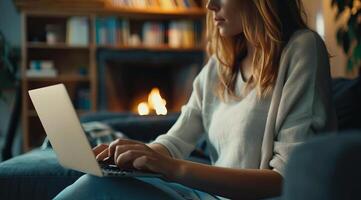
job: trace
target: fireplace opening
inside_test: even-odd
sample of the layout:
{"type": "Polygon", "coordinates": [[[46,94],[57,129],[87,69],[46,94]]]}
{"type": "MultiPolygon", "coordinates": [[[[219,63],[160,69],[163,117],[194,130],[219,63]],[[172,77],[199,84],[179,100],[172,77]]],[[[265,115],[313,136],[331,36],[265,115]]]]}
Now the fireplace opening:
{"type": "Polygon", "coordinates": [[[175,66],[173,62],[172,66],[166,63],[159,63],[155,64],[138,62],[139,63],[115,62],[107,62],[106,71],[106,85],[107,109],[111,111],[121,112],[128,111],[144,115],[145,114],[155,115],[158,113],[164,114],[164,109],[162,108],[158,109],[158,112],[152,105],[152,101],[150,97],[150,93],[158,90],[158,94],[153,101],[159,100],[159,102],[164,103],[167,111],[166,113],[180,112],[181,108],[188,100],[192,91],[192,84],[195,77],[199,71],[199,65],[195,64],[179,64],[175,66]],[[144,111],[146,102],[149,110],[149,113],[139,111],[140,107],[144,111]]]}

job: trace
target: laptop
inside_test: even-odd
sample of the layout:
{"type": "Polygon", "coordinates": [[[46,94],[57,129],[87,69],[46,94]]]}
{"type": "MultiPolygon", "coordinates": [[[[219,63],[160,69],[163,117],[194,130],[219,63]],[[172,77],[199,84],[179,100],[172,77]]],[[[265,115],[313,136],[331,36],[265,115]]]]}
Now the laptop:
{"type": "Polygon", "coordinates": [[[58,84],[56,85],[50,86],[32,90],[29,90],[29,94],[38,115],[47,135],[59,161],[62,166],[68,168],[85,173],[101,177],[107,176],[132,177],[161,177],[160,174],[142,172],[135,170],[122,170],[115,165],[110,165],[98,162],[96,159],[89,142],[82,127],[76,112],[64,84],[58,84]]]}

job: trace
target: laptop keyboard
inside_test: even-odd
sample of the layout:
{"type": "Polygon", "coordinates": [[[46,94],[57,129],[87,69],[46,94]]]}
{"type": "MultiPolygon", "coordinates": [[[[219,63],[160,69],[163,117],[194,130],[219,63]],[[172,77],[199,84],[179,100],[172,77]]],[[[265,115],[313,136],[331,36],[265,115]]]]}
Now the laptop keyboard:
{"type": "Polygon", "coordinates": [[[119,167],[115,165],[111,165],[103,163],[99,162],[101,163],[99,163],[103,173],[106,176],[111,176],[134,177],[154,177],[161,178],[162,176],[163,175],[159,174],[143,172],[136,170],[126,170],[118,168],[119,167]]]}
{"type": "Polygon", "coordinates": [[[135,171],[129,170],[124,170],[120,169],[115,165],[111,165],[101,164],[102,172],[103,170],[104,174],[109,175],[126,176],[132,175],[131,174],[135,171]]]}

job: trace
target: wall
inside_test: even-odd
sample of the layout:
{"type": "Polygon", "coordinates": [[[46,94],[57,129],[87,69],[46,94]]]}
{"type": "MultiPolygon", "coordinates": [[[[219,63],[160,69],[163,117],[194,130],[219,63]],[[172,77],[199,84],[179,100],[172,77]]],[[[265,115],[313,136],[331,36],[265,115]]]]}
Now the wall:
{"type": "Polygon", "coordinates": [[[0,30],[5,36],[8,42],[13,45],[19,47],[20,45],[21,38],[20,21],[20,16],[14,5],[13,1],[11,0],[0,0],[0,14],[1,12],[0,21],[0,30]]]}

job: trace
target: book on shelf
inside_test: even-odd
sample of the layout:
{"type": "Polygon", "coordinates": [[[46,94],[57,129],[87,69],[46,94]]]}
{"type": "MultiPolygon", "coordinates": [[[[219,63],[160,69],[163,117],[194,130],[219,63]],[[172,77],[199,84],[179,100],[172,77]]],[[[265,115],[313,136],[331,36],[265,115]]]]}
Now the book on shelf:
{"type": "Polygon", "coordinates": [[[85,46],[89,45],[89,22],[87,17],[72,17],[68,19],[67,24],[67,32],[66,41],[68,45],[74,45],[85,46]]]}
{"type": "Polygon", "coordinates": [[[100,45],[104,45],[107,44],[106,37],[107,39],[107,34],[106,30],[107,30],[105,22],[105,19],[101,18],[97,18],[96,23],[96,43],[100,45]]]}
{"type": "Polygon", "coordinates": [[[200,45],[202,38],[202,25],[201,21],[182,20],[160,21],[147,21],[141,22],[139,27],[139,20],[135,26],[136,27],[131,27],[133,22],[128,21],[130,20],[113,17],[106,17],[102,18],[97,18],[96,23],[96,44],[102,46],[140,46],[151,47],[168,46],[172,48],[192,48],[200,45]]]}
{"type": "Polygon", "coordinates": [[[149,47],[160,46],[164,44],[165,42],[165,37],[164,24],[155,22],[145,22],[143,25],[142,33],[143,39],[143,45],[149,47]]]}
{"type": "Polygon", "coordinates": [[[99,45],[128,45],[128,42],[130,33],[129,26],[129,22],[126,20],[118,20],[117,18],[113,17],[109,17],[105,18],[97,18],[96,23],[96,43],[99,45]]]}
{"type": "Polygon", "coordinates": [[[77,109],[84,110],[90,110],[91,108],[91,98],[90,89],[88,88],[78,88],[76,91],[76,95],[75,104],[77,109]]]}
{"type": "Polygon", "coordinates": [[[160,8],[165,9],[175,9],[176,7],[176,5],[174,1],[172,0],[159,0],[160,6],[160,8]]]}
{"type": "Polygon", "coordinates": [[[175,48],[189,48],[197,46],[198,41],[196,41],[196,35],[198,35],[197,31],[195,28],[195,23],[192,21],[183,20],[181,21],[171,21],[169,25],[168,38],[168,43],[170,47],[175,48]]]}
{"type": "Polygon", "coordinates": [[[27,77],[32,78],[54,77],[56,77],[58,74],[57,70],[54,67],[54,62],[50,60],[33,60],[31,61],[30,62],[30,66],[28,70],[27,68],[26,75],[27,77]]]}
{"type": "Polygon", "coordinates": [[[119,20],[118,23],[117,31],[118,35],[118,43],[120,43],[122,45],[128,45],[129,36],[130,38],[129,21],[127,20],[119,20]]]}
{"type": "Polygon", "coordinates": [[[107,31],[107,35],[106,40],[108,44],[114,44],[118,43],[117,40],[117,21],[116,17],[109,17],[107,21],[106,19],[106,27],[108,28],[107,31]]]}

